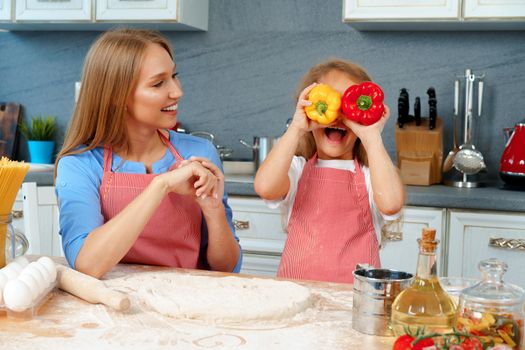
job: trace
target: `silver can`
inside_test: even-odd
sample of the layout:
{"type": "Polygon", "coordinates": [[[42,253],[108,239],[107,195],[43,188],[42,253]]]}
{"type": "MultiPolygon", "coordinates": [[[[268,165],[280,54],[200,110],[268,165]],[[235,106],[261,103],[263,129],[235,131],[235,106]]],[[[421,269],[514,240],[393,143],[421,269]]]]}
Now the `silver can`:
{"type": "Polygon", "coordinates": [[[413,279],[413,274],[405,272],[387,269],[372,269],[363,268],[354,270],[353,300],[352,325],[354,329],[362,333],[373,335],[388,336],[393,336],[390,324],[392,304],[397,295],[402,291],[408,287],[413,279]]]}

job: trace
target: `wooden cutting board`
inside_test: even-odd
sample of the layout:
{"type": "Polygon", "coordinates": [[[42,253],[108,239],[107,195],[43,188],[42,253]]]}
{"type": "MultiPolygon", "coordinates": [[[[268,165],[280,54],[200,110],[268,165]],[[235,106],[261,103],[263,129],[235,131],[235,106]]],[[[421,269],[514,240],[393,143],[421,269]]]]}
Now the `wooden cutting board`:
{"type": "Polygon", "coordinates": [[[6,103],[0,102],[0,157],[5,156],[11,159],[14,159],[17,147],[18,129],[20,114],[20,105],[16,103],[6,103]]]}

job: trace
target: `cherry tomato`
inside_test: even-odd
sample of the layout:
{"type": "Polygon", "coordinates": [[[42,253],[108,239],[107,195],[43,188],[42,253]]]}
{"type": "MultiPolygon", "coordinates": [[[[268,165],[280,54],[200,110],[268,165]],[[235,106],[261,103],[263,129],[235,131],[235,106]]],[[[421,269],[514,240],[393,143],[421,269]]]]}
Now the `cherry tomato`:
{"type": "Polygon", "coordinates": [[[415,338],[407,334],[406,334],[397,338],[393,346],[392,350],[411,350],[412,348],[411,344],[414,339],[415,338]]]}
{"type": "Polygon", "coordinates": [[[414,345],[412,349],[415,350],[422,350],[426,348],[433,347],[435,344],[433,339],[431,338],[426,338],[419,341],[415,344],[414,345]]]}

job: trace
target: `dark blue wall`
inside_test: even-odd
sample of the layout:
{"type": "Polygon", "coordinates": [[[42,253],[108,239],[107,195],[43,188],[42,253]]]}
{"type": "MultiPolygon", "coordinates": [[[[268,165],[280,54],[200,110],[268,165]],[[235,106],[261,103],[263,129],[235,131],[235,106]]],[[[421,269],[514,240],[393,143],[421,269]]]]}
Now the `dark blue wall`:
{"type": "MultiPolygon", "coordinates": [[[[429,86],[436,87],[439,113],[445,122],[445,154],[451,146],[453,90],[454,75],[463,73],[467,67],[486,74],[484,112],[479,122],[476,143],[487,159],[490,177],[496,178],[499,159],[504,146],[501,129],[512,125],[525,116],[525,31],[445,32],[358,32],[342,22],[342,0],[210,0],[210,29],[206,32],[165,32],[173,43],[181,80],[186,94],[180,108],[179,119],[190,131],[203,130],[215,133],[218,143],[234,148],[236,158],[249,158],[252,152],[238,143],[239,138],[251,140],[253,136],[277,135],[281,133],[294,108],[293,95],[299,80],[310,66],[330,56],[339,56],[363,64],[385,91],[386,101],[394,112],[384,132],[384,141],[393,157],[395,149],[394,130],[398,92],[401,87],[407,87],[411,94],[411,105],[415,96],[422,96],[424,115],[427,111],[426,91],[429,86]]],[[[61,141],[73,108],[74,82],[79,80],[83,58],[98,32],[43,32],[0,32],[0,100],[21,102],[25,117],[37,114],[56,114],[61,130],[56,140],[61,141]]],[[[20,158],[26,158],[25,141],[20,146],[20,158]]]]}

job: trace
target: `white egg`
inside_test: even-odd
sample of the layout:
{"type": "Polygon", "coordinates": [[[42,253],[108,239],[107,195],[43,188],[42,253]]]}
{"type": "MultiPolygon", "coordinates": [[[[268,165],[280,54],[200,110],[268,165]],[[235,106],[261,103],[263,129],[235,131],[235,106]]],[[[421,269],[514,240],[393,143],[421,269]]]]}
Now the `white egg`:
{"type": "Polygon", "coordinates": [[[0,304],[4,303],[3,302],[3,290],[8,280],[4,273],[0,272],[0,304]]]}
{"type": "Polygon", "coordinates": [[[0,270],[1,271],[4,273],[8,280],[10,280],[16,278],[18,275],[19,274],[8,265],[7,266],[0,270]]]}
{"type": "Polygon", "coordinates": [[[0,270],[0,288],[2,288],[3,290],[3,288],[7,282],[8,280],[7,276],[2,272],[0,270]]]}
{"type": "Polygon", "coordinates": [[[18,276],[21,272],[22,272],[23,268],[18,262],[14,261],[12,261],[6,266],[8,266],[17,273],[18,276]]]}
{"type": "Polygon", "coordinates": [[[32,296],[32,301],[34,301],[38,298],[40,294],[39,285],[36,279],[30,274],[25,273],[27,274],[21,274],[18,278],[18,279],[26,284],[31,292],[32,296]]]}
{"type": "Polygon", "coordinates": [[[45,256],[37,260],[37,262],[41,264],[49,272],[51,279],[51,283],[53,283],[56,279],[57,272],[55,263],[49,258],[49,257],[45,256]]]}
{"type": "Polygon", "coordinates": [[[19,263],[23,268],[29,265],[29,263],[28,259],[24,256],[19,256],[13,261],[19,263]]]}
{"type": "Polygon", "coordinates": [[[23,282],[17,279],[15,279],[7,282],[5,287],[3,293],[5,304],[8,308],[14,311],[19,312],[26,310],[31,304],[32,298],[32,294],[27,285],[23,282]]]}
{"type": "Polygon", "coordinates": [[[38,268],[34,265],[32,264],[37,264],[33,262],[29,265],[22,271],[22,275],[27,274],[31,275],[35,279],[38,284],[38,292],[39,294],[44,291],[47,287],[48,285],[47,280],[42,274],[38,268]]]}
{"type": "Polygon", "coordinates": [[[46,287],[48,286],[53,282],[51,277],[52,277],[50,273],[41,263],[35,262],[35,264],[34,266],[40,271],[46,282],[46,287]]]}

